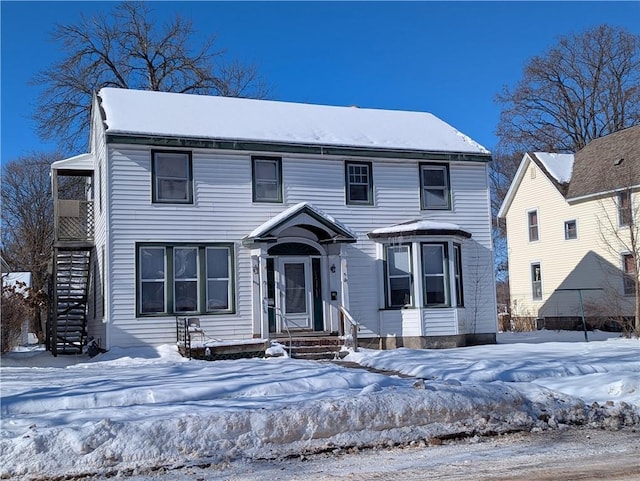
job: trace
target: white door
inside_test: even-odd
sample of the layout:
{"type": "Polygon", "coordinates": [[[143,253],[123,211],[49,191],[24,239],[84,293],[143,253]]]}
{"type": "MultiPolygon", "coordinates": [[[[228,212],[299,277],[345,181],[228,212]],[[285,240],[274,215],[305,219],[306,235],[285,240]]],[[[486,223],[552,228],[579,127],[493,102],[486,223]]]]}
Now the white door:
{"type": "Polygon", "coordinates": [[[289,329],[313,329],[312,313],[313,309],[311,260],[307,257],[280,257],[278,264],[278,280],[280,309],[285,319],[280,319],[280,331],[286,331],[285,320],[289,329]]]}

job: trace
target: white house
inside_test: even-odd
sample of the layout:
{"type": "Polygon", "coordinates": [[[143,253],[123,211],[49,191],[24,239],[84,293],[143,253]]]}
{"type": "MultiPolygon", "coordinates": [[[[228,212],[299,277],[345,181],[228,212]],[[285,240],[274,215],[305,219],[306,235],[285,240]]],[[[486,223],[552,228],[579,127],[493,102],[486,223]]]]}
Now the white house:
{"type": "Polygon", "coordinates": [[[637,192],[640,182],[640,125],[594,140],[575,154],[526,153],[523,158],[498,215],[506,220],[511,304],[512,316],[542,318],[559,327],[564,320],[570,324],[583,316],[621,318],[634,315],[635,284],[633,279],[636,263],[630,241],[630,232],[638,232],[634,220],[640,201],[637,192]]]}
{"type": "Polygon", "coordinates": [[[223,340],[273,338],[284,332],[344,334],[340,312],[347,312],[360,325],[359,341],[375,347],[460,345],[494,342],[497,323],[487,168],[490,152],[431,114],[105,88],[94,97],[89,153],[53,163],[54,194],[61,175],[83,175],[91,185],[87,200],[56,200],[58,285],[67,286],[56,294],[58,318],[53,324],[52,346],[61,352],[74,351],[91,336],[105,348],[176,342],[175,316],[196,316],[208,336],[223,340]],[[61,333],[75,323],[79,326],[67,342],[61,333]],[[83,308],[87,318],[83,328],[76,320],[83,308]],[[75,279],[65,267],[74,265],[75,279]]]}

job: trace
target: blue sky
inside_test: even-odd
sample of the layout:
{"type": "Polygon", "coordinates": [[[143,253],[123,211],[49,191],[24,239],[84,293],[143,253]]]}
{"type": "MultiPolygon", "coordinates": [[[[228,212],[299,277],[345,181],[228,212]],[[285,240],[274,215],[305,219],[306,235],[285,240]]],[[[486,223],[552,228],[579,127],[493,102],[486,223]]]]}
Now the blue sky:
{"type": "MultiPolygon", "coordinates": [[[[490,149],[496,145],[495,132],[501,107],[494,102],[494,96],[505,85],[512,86],[521,78],[523,67],[532,56],[544,53],[562,35],[577,33],[601,23],[620,26],[640,35],[640,2],[455,2],[184,2],[149,2],[158,20],[166,19],[176,12],[193,19],[195,28],[202,34],[217,34],[218,46],[225,49],[231,57],[256,64],[273,89],[271,97],[276,100],[431,112],[490,149]]],[[[1,154],[3,162],[34,151],[52,151],[56,146],[40,142],[30,119],[39,90],[28,83],[38,71],[47,66],[60,55],[48,37],[56,23],[74,23],[84,14],[111,10],[114,2],[20,2],[1,0],[1,154]]]]}

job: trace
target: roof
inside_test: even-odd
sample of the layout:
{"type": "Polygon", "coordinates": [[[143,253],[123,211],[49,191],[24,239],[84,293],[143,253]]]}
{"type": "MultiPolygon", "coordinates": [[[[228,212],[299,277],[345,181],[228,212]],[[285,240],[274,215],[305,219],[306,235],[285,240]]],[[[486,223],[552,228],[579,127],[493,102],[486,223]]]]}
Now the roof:
{"type": "Polygon", "coordinates": [[[504,218],[506,215],[531,162],[537,165],[542,173],[548,178],[551,183],[559,192],[562,196],[566,196],[568,190],[573,168],[574,160],[574,154],[561,154],[542,152],[528,152],[524,154],[514,177],[497,214],[498,218],[504,218]]]}
{"type": "Polygon", "coordinates": [[[273,142],[298,145],[400,150],[478,154],[489,158],[488,150],[431,113],[306,104],[275,101],[109,88],[102,88],[98,94],[108,135],[145,136],[196,139],[210,139],[255,142],[273,142]]]}
{"type": "Polygon", "coordinates": [[[540,167],[544,169],[551,178],[561,184],[565,184],[569,183],[571,179],[574,160],[574,154],[551,153],[543,152],[534,152],[531,157],[540,167]]]}
{"type": "Polygon", "coordinates": [[[532,153],[525,153],[498,213],[499,218],[505,217],[522,180],[529,162],[535,162],[567,201],[596,196],[625,188],[640,186],[640,124],[593,140],[575,154],[558,154],[538,152],[532,153]]]}
{"type": "Polygon", "coordinates": [[[347,242],[351,243],[357,241],[357,234],[333,217],[308,202],[301,202],[290,207],[257,227],[242,240],[245,245],[257,242],[269,241],[278,235],[280,231],[293,226],[300,226],[309,229],[317,235],[320,243],[333,242],[347,242]]]}
{"type": "Polygon", "coordinates": [[[85,153],[69,158],[53,162],[51,165],[51,170],[68,171],[92,171],[94,167],[94,159],[93,154],[85,153]]]}
{"type": "Polygon", "coordinates": [[[586,146],[575,154],[575,159],[572,177],[567,194],[567,199],[575,199],[593,196],[622,189],[640,185],[640,124],[593,140],[586,146]]]}
{"type": "Polygon", "coordinates": [[[455,235],[467,238],[471,238],[471,233],[464,231],[461,227],[456,224],[429,220],[414,220],[390,226],[376,229],[368,233],[368,236],[373,239],[380,238],[387,238],[411,235],[411,236],[430,235],[455,235]]]}

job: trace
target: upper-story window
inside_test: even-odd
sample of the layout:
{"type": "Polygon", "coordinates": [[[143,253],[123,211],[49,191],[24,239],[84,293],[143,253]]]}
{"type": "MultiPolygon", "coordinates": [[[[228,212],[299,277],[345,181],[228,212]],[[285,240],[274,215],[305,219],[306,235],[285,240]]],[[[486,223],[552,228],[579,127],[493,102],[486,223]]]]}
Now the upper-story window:
{"type": "Polygon", "coordinates": [[[529,240],[531,242],[539,240],[539,233],[538,214],[538,210],[532,210],[527,213],[528,222],[528,226],[529,240]]]}
{"type": "Polygon", "coordinates": [[[152,201],[155,203],[193,203],[192,168],[192,157],[190,152],[166,151],[152,151],[152,201]]]}
{"type": "Polygon", "coordinates": [[[576,220],[572,220],[568,221],[565,221],[564,227],[565,239],[568,240],[577,239],[577,224],[576,220]]]}
{"type": "Polygon", "coordinates": [[[372,164],[368,162],[359,162],[347,161],[345,164],[345,178],[346,204],[365,205],[373,205],[373,191],[372,164]]]}
{"type": "Polygon", "coordinates": [[[447,164],[420,164],[421,209],[426,210],[450,210],[451,206],[449,172],[449,168],[447,164]]]}
{"type": "Polygon", "coordinates": [[[268,202],[283,203],[282,184],[282,162],[280,157],[260,157],[254,156],[252,159],[252,180],[253,202],[268,202]]]}
{"type": "Polygon", "coordinates": [[[630,191],[626,190],[618,194],[618,200],[617,204],[618,214],[618,221],[620,227],[628,226],[632,224],[632,219],[631,198],[630,191]]]}

